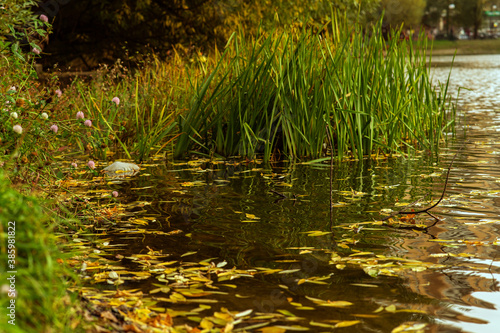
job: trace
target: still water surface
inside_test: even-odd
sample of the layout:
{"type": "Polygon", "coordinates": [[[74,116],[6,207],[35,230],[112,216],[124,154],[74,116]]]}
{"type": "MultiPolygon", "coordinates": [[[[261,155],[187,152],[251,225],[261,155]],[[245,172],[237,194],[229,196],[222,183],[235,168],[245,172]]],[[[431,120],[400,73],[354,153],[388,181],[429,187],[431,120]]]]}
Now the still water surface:
{"type": "MultiPolygon", "coordinates": [[[[425,332],[497,332],[500,325],[500,216],[500,97],[495,93],[500,84],[500,56],[457,56],[451,78],[450,91],[455,95],[460,86],[473,87],[471,91],[461,90],[459,107],[466,112],[466,140],[460,127],[455,141],[443,149],[439,157],[426,155],[406,159],[395,158],[335,164],[333,175],[333,211],[330,217],[330,171],[328,166],[283,163],[266,166],[256,163],[221,162],[175,163],[145,167],[137,177],[111,185],[120,193],[120,202],[135,206],[129,213],[141,218],[151,218],[141,234],[127,232],[126,218],[107,234],[112,244],[122,244],[113,251],[125,257],[152,249],[169,255],[169,260],[227,262],[226,266],[244,270],[276,269],[278,273],[262,274],[230,280],[232,287],[218,286],[227,294],[213,295],[218,303],[210,305],[215,310],[225,307],[232,311],[253,309],[255,313],[293,314],[299,318],[293,324],[309,328],[311,332],[333,331],[314,323],[335,325],[335,322],[360,320],[356,325],[337,329],[343,332],[389,332],[404,323],[418,327],[426,323],[425,332]],[[440,197],[449,162],[463,144],[451,171],[447,190],[443,202],[431,211],[439,221],[426,214],[417,215],[414,223],[428,226],[419,228],[370,224],[384,216],[381,209],[400,210],[403,205],[428,196],[418,204],[425,208],[440,197]],[[314,299],[351,302],[350,307],[321,306],[314,299]],[[334,233],[311,234],[311,230],[334,233]]],[[[441,64],[433,70],[435,80],[444,80],[449,73],[449,57],[434,57],[432,62],[441,64]]],[[[121,288],[141,288],[146,294],[155,287],[150,280],[139,283],[126,282],[121,288]]],[[[192,304],[162,304],[166,307],[194,308],[192,304]]],[[[122,264],[130,270],[144,269],[125,260],[122,264]]]]}

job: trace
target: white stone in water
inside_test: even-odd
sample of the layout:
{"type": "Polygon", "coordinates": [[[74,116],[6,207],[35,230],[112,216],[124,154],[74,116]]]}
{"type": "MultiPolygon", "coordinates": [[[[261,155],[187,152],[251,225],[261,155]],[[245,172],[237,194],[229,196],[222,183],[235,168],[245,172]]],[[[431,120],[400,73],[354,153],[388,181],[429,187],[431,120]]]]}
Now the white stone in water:
{"type": "Polygon", "coordinates": [[[139,172],[140,168],[139,166],[133,163],[121,162],[117,161],[103,169],[103,171],[110,175],[124,176],[133,175],[134,175],[139,172]]]}

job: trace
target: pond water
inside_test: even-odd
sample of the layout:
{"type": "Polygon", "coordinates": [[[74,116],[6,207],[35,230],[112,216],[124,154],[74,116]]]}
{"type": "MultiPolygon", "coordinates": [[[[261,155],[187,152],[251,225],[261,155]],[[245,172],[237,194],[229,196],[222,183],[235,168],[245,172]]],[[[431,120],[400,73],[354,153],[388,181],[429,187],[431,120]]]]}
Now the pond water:
{"type": "MultiPolygon", "coordinates": [[[[455,141],[443,149],[438,157],[429,155],[334,163],[332,188],[330,188],[330,165],[312,165],[281,162],[266,166],[256,162],[227,161],[223,162],[195,161],[188,163],[169,162],[143,166],[140,174],[132,178],[106,183],[95,181],[96,195],[91,200],[114,204],[113,199],[103,199],[100,190],[117,190],[120,194],[116,201],[125,207],[111,222],[96,223],[94,244],[98,244],[100,254],[95,257],[108,258],[107,269],[121,270],[123,279],[120,289],[142,290],[159,308],[170,309],[175,324],[198,325],[199,319],[225,308],[234,311],[254,310],[236,329],[252,331],[259,326],[323,332],[338,330],[345,332],[389,332],[405,324],[416,332],[498,332],[500,299],[500,167],[500,98],[494,93],[500,82],[500,56],[457,56],[451,78],[450,91],[457,92],[460,86],[475,87],[460,92],[460,109],[465,110],[466,139],[460,126],[455,141]],[[443,201],[430,211],[434,216],[423,214],[404,220],[397,216],[383,224],[379,221],[390,209],[397,211],[418,200],[415,211],[429,206],[441,196],[449,164],[457,152],[443,201]]],[[[444,80],[449,72],[450,57],[433,57],[438,66],[432,70],[436,80],[444,80]]],[[[103,279],[98,288],[112,289],[103,279]]]]}

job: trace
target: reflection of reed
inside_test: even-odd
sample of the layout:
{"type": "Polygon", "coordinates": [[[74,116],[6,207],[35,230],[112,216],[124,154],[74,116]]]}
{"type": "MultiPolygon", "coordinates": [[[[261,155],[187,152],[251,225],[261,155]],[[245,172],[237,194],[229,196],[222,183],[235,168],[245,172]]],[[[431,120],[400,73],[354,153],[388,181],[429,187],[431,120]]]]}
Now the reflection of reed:
{"type": "MultiPolygon", "coordinates": [[[[461,234],[460,230],[449,231],[439,226],[428,229],[428,234],[420,234],[415,238],[405,238],[400,246],[406,250],[405,256],[411,258],[426,258],[425,261],[445,265],[454,269],[436,270],[428,270],[421,272],[409,271],[405,273],[406,285],[412,292],[437,300],[465,306],[472,306],[489,309],[495,309],[495,305],[476,298],[471,293],[483,291],[489,292],[498,290],[498,284],[495,280],[481,276],[476,273],[471,273],[472,269],[481,272],[488,272],[490,268],[487,264],[465,262],[466,258],[456,257],[433,257],[432,254],[446,254],[472,253],[477,254],[483,252],[486,246],[475,246],[469,245],[456,248],[450,247],[444,247],[437,242],[429,242],[430,239],[453,239],[460,240],[456,233],[461,234]]],[[[475,235],[478,239],[489,239],[487,234],[478,229],[474,229],[475,235]]],[[[475,318],[460,319],[469,322],[478,322],[475,318]]]]}
{"type": "Polygon", "coordinates": [[[426,296],[433,299],[450,302],[454,304],[461,305],[472,306],[489,309],[495,309],[494,304],[478,299],[471,295],[474,292],[486,291],[490,292],[497,289],[497,283],[491,279],[479,276],[472,273],[456,272],[456,271],[448,273],[444,272],[427,270],[423,272],[410,272],[404,275],[407,280],[407,286],[415,293],[426,296]]]}

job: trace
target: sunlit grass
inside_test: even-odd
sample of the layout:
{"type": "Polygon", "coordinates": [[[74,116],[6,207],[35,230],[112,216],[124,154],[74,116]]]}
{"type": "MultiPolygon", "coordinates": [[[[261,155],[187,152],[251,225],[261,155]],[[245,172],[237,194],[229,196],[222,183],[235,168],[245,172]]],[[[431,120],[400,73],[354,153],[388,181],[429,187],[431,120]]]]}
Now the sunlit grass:
{"type": "Polygon", "coordinates": [[[75,277],[66,262],[72,253],[63,253],[61,244],[66,241],[65,236],[57,238],[54,234],[58,229],[69,228],[76,221],[61,219],[55,211],[50,211],[50,207],[58,209],[57,205],[50,205],[48,200],[42,200],[38,198],[21,194],[12,187],[10,180],[6,177],[4,172],[0,172],[0,200],[3,204],[0,213],[0,218],[2,222],[0,226],[0,251],[5,263],[2,267],[2,275],[4,279],[1,284],[1,291],[0,304],[4,310],[4,318],[0,323],[0,331],[5,332],[74,332],[79,321],[76,306],[76,297],[67,293],[67,288],[75,285],[75,277]]]}
{"type": "Polygon", "coordinates": [[[426,38],[411,42],[396,38],[383,40],[380,23],[366,31],[359,25],[348,25],[344,19],[337,18],[319,34],[308,29],[262,33],[255,37],[245,35],[243,31],[233,34],[224,50],[216,50],[209,57],[195,52],[187,59],[175,53],[167,59],[149,58],[140,70],[110,78],[103,74],[100,79],[80,86],[75,105],[81,105],[95,122],[95,129],[88,138],[94,155],[104,159],[110,150],[121,150],[128,157],[140,162],[160,153],[182,158],[195,154],[213,156],[263,157],[266,161],[279,158],[302,159],[315,159],[331,154],[337,158],[354,157],[359,159],[371,154],[403,152],[413,149],[435,150],[444,137],[442,133],[452,131],[454,122],[454,107],[446,96],[447,84],[436,89],[430,79],[426,38]],[[326,128],[333,134],[334,150],[327,149],[326,128]],[[117,106],[110,100],[117,95],[122,102],[117,106]]]}
{"type": "MultiPolygon", "coordinates": [[[[138,161],[142,161],[166,149],[172,143],[176,136],[176,115],[181,111],[190,93],[190,85],[186,73],[186,67],[183,60],[176,55],[166,61],[161,61],[154,57],[145,62],[145,68],[132,74],[128,73],[116,75],[111,71],[105,70],[100,73],[100,79],[87,83],[79,82],[75,84],[79,93],[73,98],[73,103],[81,108],[93,121],[93,129],[88,138],[88,142],[92,147],[92,154],[102,159],[106,158],[107,154],[117,150],[121,151],[129,158],[133,158],[138,161]],[[111,101],[115,97],[119,97],[120,101],[119,106],[111,101]]],[[[84,149],[84,144],[79,145],[84,149]]]]}
{"type": "MultiPolygon", "coordinates": [[[[398,39],[383,40],[380,23],[367,33],[359,26],[349,26],[340,19],[333,23],[330,31],[320,35],[305,29],[297,32],[275,32],[252,39],[241,33],[233,35],[224,52],[217,54],[218,64],[203,82],[198,82],[187,112],[179,116],[180,136],[175,147],[175,157],[181,157],[190,151],[227,156],[236,155],[251,157],[263,153],[265,161],[282,154],[291,158],[318,158],[323,154],[326,138],[325,125],[331,128],[337,157],[352,155],[361,158],[365,155],[380,152],[391,153],[409,147],[434,150],[443,137],[443,130],[453,124],[453,111],[446,100],[432,85],[426,65],[426,40],[422,37],[415,45],[398,39]]],[[[446,86],[439,90],[445,94],[446,86]]]]}

